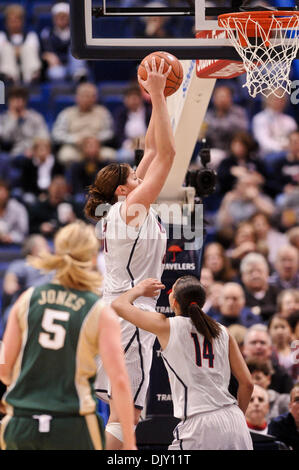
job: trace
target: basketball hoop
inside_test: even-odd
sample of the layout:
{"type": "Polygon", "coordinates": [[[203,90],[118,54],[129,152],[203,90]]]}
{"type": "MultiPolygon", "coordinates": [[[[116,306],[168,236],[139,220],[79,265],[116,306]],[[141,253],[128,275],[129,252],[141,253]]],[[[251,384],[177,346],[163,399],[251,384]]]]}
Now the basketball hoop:
{"type": "Polygon", "coordinates": [[[268,96],[273,93],[276,97],[281,97],[286,93],[291,93],[291,82],[289,79],[289,75],[292,62],[296,57],[299,46],[299,12],[295,11],[254,11],[224,14],[218,17],[218,25],[226,30],[229,38],[242,59],[247,73],[246,83],[242,86],[246,86],[250,95],[255,98],[258,93],[268,96]]]}

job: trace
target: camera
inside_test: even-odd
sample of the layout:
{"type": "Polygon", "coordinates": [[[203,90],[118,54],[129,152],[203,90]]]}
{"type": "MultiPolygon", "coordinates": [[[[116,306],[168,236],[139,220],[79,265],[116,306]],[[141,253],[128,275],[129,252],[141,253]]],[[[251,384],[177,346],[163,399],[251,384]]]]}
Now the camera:
{"type": "MultiPolygon", "coordinates": [[[[212,194],[216,191],[217,173],[212,169],[208,168],[207,165],[210,161],[210,149],[205,146],[200,150],[199,155],[203,168],[195,170],[188,170],[186,177],[186,186],[190,186],[194,187],[196,191],[196,195],[201,198],[206,197],[212,194]]],[[[205,141],[202,142],[205,144],[205,141]]]]}

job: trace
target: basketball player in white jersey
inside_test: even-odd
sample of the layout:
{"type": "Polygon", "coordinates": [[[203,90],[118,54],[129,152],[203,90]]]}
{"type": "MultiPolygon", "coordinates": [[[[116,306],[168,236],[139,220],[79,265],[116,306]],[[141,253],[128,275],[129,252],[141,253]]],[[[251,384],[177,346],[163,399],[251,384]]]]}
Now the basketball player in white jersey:
{"type": "MultiPolygon", "coordinates": [[[[164,93],[166,79],[171,69],[163,73],[164,62],[162,58],[158,71],[154,58],[150,66],[146,63],[147,81],[139,79],[140,83],[149,92],[152,103],[152,114],[145,140],[145,153],[135,173],[129,165],[112,163],[99,172],[94,183],[89,190],[89,196],[84,212],[98,221],[103,214],[103,206],[111,205],[108,215],[103,220],[104,250],[106,271],[104,289],[104,301],[109,304],[122,293],[128,290],[142,280],[151,277],[161,279],[167,239],[165,231],[157,219],[157,215],[150,206],[156,201],[172,166],[175,153],[173,136],[164,93]]],[[[155,336],[125,321],[121,320],[122,340],[128,372],[130,377],[135,406],[135,425],[139,420],[141,411],[144,406],[152,358],[152,350],[155,336]]],[[[110,399],[110,414],[106,429],[107,438],[107,449],[114,450],[121,448],[122,436],[118,417],[115,412],[107,378],[99,364],[96,386],[100,398],[104,400],[110,399]]],[[[156,299],[147,297],[136,300],[138,308],[155,311],[156,299]]]]}
{"type": "Polygon", "coordinates": [[[246,423],[244,414],[249,403],[253,388],[251,376],[235,340],[224,327],[206,315],[202,310],[205,300],[205,292],[198,279],[192,276],[183,276],[176,281],[169,296],[170,305],[176,317],[167,318],[162,314],[155,312],[146,312],[135,307],[133,303],[140,296],[157,295],[164,286],[158,280],[150,279],[143,281],[114,301],[111,305],[120,316],[157,336],[162,349],[162,357],[169,376],[175,417],[181,420],[174,430],[174,439],[168,450],[252,450],[252,441],[246,423]],[[237,401],[228,391],[231,371],[236,378],[239,384],[237,401]]]}

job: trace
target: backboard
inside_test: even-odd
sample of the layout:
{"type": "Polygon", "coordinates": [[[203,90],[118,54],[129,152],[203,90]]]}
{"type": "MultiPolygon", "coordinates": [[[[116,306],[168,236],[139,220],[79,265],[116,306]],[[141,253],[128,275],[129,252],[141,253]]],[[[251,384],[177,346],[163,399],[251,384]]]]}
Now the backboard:
{"type": "MultiPolygon", "coordinates": [[[[228,39],[212,32],[219,31],[217,18],[220,14],[238,11],[245,6],[254,9],[256,4],[271,8],[271,1],[237,0],[228,1],[220,0],[213,2],[205,0],[187,0],[169,1],[167,7],[147,6],[150,2],[127,0],[127,2],[114,0],[70,0],[71,10],[72,52],[74,56],[80,59],[99,60],[140,60],[150,53],[156,50],[165,50],[175,55],[180,59],[221,59],[240,60],[240,58],[228,39]],[[146,18],[153,17],[167,18],[166,35],[162,37],[146,37],[144,33],[146,18]],[[195,33],[199,31],[211,31],[210,37],[195,38],[195,33]],[[125,4],[138,6],[124,7],[125,4]],[[216,7],[212,5],[221,5],[216,7]]],[[[290,9],[294,8],[295,1],[289,0],[290,9]]],[[[155,6],[159,2],[152,2],[155,6]]]]}

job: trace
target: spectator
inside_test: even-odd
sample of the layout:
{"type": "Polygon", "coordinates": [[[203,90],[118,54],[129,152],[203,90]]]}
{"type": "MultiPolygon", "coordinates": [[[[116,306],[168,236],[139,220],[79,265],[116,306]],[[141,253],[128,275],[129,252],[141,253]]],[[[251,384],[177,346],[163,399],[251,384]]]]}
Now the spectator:
{"type": "Polygon", "coordinates": [[[286,235],[281,233],[274,229],[273,225],[270,221],[270,217],[263,213],[259,212],[254,215],[251,220],[253,225],[256,236],[257,245],[259,246],[263,245],[268,247],[268,259],[269,263],[273,266],[279,249],[281,246],[286,244],[287,240],[286,235]]]}
{"type": "Polygon", "coordinates": [[[254,385],[254,389],[248,406],[245,415],[246,420],[248,428],[256,433],[263,434],[268,434],[268,426],[267,422],[269,410],[270,407],[268,394],[266,390],[258,385],[254,385]]]}
{"type": "Polygon", "coordinates": [[[52,8],[52,16],[53,26],[42,29],[40,36],[42,58],[46,64],[46,71],[47,79],[51,81],[70,79],[77,82],[84,79],[88,76],[88,70],[86,64],[83,60],[78,60],[73,57],[71,53],[70,12],[69,4],[65,2],[58,2],[52,8]]]}
{"type": "Polygon", "coordinates": [[[246,359],[254,359],[262,361],[271,360],[271,362],[274,372],[271,378],[270,388],[280,393],[289,393],[293,384],[292,379],[284,368],[278,364],[276,357],[272,353],[272,346],[271,339],[266,326],[257,324],[250,327],[245,335],[243,353],[246,359]]]}
{"type": "Polygon", "coordinates": [[[299,250],[299,226],[297,226],[292,228],[287,232],[287,234],[286,235],[288,239],[289,244],[295,247],[299,250]]]}
{"type": "Polygon", "coordinates": [[[11,80],[15,83],[23,82],[29,84],[40,77],[41,63],[39,56],[39,42],[37,34],[33,31],[26,31],[25,26],[25,10],[21,5],[15,4],[10,4],[5,10],[5,32],[0,33],[0,71],[6,79],[11,80]]]}
{"type": "Polygon", "coordinates": [[[233,280],[235,276],[235,273],[232,268],[229,260],[225,253],[225,251],[221,244],[216,242],[212,242],[206,246],[204,252],[204,256],[203,267],[207,268],[211,270],[215,281],[220,281],[225,282],[233,280]]]}
{"type": "Polygon", "coordinates": [[[38,137],[49,138],[49,132],[45,121],[42,115],[35,111],[27,108],[28,96],[28,92],[24,87],[18,86],[12,86],[8,92],[8,110],[1,115],[0,116],[0,136],[2,149],[10,153],[13,157],[21,155],[31,156],[31,150],[33,145],[34,139],[38,137]]]}
{"type": "Polygon", "coordinates": [[[268,325],[268,329],[272,342],[273,347],[278,359],[279,364],[283,366],[291,376],[293,367],[293,354],[291,348],[292,333],[291,328],[287,320],[279,314],[275,314],[270,320],[268,325]]]}
{"type": "Polygon", "coordinates": [[[80,147],[81,149],[82,161],[72,163],[69,169],[69,181],[73,194],[85,194],[88,187],[94,182],[96,174],[101,169],[109,163],[102,154],[101,142],[96,137],[90,136],[83,139],[80,147]]]}
{"type": "Polygon", "coordinates": [[[285,289],[280,292],[277,298],[277,310],[283,318],[289,319],[290,315],[291,315],[297,311],[299,311],[299,294],[298,290],[294,289],[285,289]]]}
{"type": "Polygon", "coordinates": [[[299,182],[299,130],[291,132],[288,139],[288,151],[280,158],[274,162],[273,167],[272,173],[273,185],[275,188],[277,194],[294,192],[298,186],[299,182]]]}
{"type": "Polygon", "coordinates": [[[228,329],[229,331],[235,339],[239,347],[240,351],[242,354],[243,356],[243,351],[244,341],[245,335],[247,331],[247,328],[239,324],[233,324],[228,327],[228,329]]]}
{"type": "Polygon", "coordinates": [[[288,407],[290,399],[289,393],[279,393],[269,388],[271,381],[271,377],[274,371],[270,361],[260,361],[253,359],[248,359],[246,362],[249,370],[251,374],[253,382],[264,389],[267,390],[269,399],[269,409],[268,420],[273,418],[288,411],[288,407]]]}
{"type": "Polygon", "coordinates": [[[55,157],[51,151],[51,141],[47,138],[36,138],[33,143],[32,152],[32,158],[23,158],[21,164],[21,173],[18,185],[24,193],[28,193],[37,196],[41,193],[46,192],[54,176],[64,174],[64,167],[56,161],[55,157]]]}
{"type": "Polygon", "coordinates": [[[252,129],[254,138],[258,142],[261,154],[263,157],[269,154],[277,154],[285,150],[287,146],[288,135],[297,128],[296,121],[290,116],[284,112],[287,104],[287,99],[286,95],[280,98],[271,93],[269,96],[264,99],[264,110],[255,115],[252,120],[252,129]]]}
{"type": "Polygon", "coordinates": [[[208,296],[209,289],[214,282],[214,277],[211,269],[204,267],[201,270],[201,274],[200,281],[204,288],[205,288],[207,296],[208,296]]]}
{"type": "Polygon", "coordinates": [[[269,424],[269,433],[286,444],[286,445],[291,446],[293,450],[299,450],[299,387],[299,383],[296,383],[292,389],[290,393],[290,397],[289,412],[271,420],[269,424]]]}
{"type": "Polygon", "coordinates": [[[10,190],[8,184],[0,179],[0,244],[19,244],[23,243],[24,239],[28,232],[28,215],[24,206],[16,200],[10,197],[10,190]]]}
{"type": "Polygon", "coordinates": [[[274,205],[271,199],[260,191],[259,185],[255,182],[254,182],[250,176],[241,176],[238,180],[234,189],[226,194],[222,200],[218,214],[217,213],[216,223],[220,230],[224,230],[231,227],[236,228],[239,223],[247,220],[258,212],[263,212],[270,216],[274,213],[274,205]]]}
{"type": "MultiPolygon", "coordinates": [[[[165,16],[148,16],[146,17],[142,17],[142,21],[136,23],[137,28],[135,29],[134,34],[135,37],[154,38],[166,38],[171,36],[168,26],[169,26],[169,17],[165,16]]],[[[144,5],[148,8],[161,8],[169,6],[168,3],[163,2],[159,1],[151,1],[144,5]]]]}
{"type": "Polygon", "coordinates": [[[233,324],[239,324],[247,328],[253,325],[262,321],[261,317],[259,315],[255,315],[247,308],[245,308],[245,298],[243,290],[241,286],[237,283],[229,282],[224,285],[220,296],[219,303],[219,311],[213,315],[214,319],[226,327],[227,327],[233,324]]]}
{"type": "Polygon", "coordinates": [[[271,276],[269,281],[271,285],[275,286],[278,291],[285,289],[293,288],[298,289],[299,287],[299,251],[294,246],[290,245],[283,245],[279,250],[275,262],[275,272],[271,276]]]}
{"type": "Polygon", "coordinates": [[[125,90],[124,97],[124,102],[122,106],[117,109],[115,116],[115,126],[116,146],[124,151],[126,151],[130,157],[134,156],[134,145],[137,139],[144,139],[149,122],[151,113],[151,107],[149,103],[146,103],[143,97],[140,86],[137,84],[132,84],[125,90]]]}
{"type": "Polygon", "coordinates": [[[57,175],[52,181],[49,187],[47,197],[37,201],[29,207],[30,223],[30,233],[40,233],[48,239],[52,239],[57,230],[61,227],[76,220],[77,208],[70,196],[65,178],[63,176],[57,175]]]}
{"type": "Polygon", "coordinates": [[[97,137],[104,145],[113,138],[113,119],[111,114],[105,106],[101,105],[97,105],[97,87],[91,83],[83,83],[78,86],[76,94],[76,105],[64,109],[58,116],[54,124],[52,133],[54,141],[57,145],[62,146],[59,151],[58,158],[61,163],[66,164],[81,160],[78,146],[84,137],[91,136],[97,137]]]}
{"type": "Polygon", "coordinates": [[[235,232],[234,239],[234,243],[232,248],[227,251],[227,256],[231,259],[232,263],[235,268],[239,269],[240,263],[243,258],[249,253],[257,250],[256,236],[253,224],[248,221],[242,221],[238,226],[235,232]]]}
{"type": "Polygon", "coordinates": [[[266,169],[264,163],[255,156],[256,144],[249,133],[244,131],[240,131],[233,135],[230,145],[230,152],[228,156],[221,161],[217,170],[219,189],[220,193],[223,194],[232,190],[237,180],[237,175],[249,175],[260,183],[263,183],[266,177],[266,169]]]}
{"type": "Polygon", "coordinates": [[[299,340],[299,310],[297,310],[291,314],[288,318],[288,321],[292,330],[292,332],[294,340],[299,340]]]}
{"type": "MultiPolygon", "coordinates": [[[[213,282],[207,291],[206,301],[203,307],[204,312],[208,314],[209,316],[214,317],[214,315],[218,315],[219,311],[220,299],[224,283],[220,282],[213,282]]],[[[205,269],[207,268],[202,268],[205,269]]]]}
{"type": "Polygon", "coordinates": [[[292,334],[292,338],[293,340],[291,344],[291,347],[293,359],[293,366],[291,370],[291,375],[293,379],[294,384],[295,383],[299,381],[299,310],[297,310],[291,314],[287,319],[291,329],[292,334]]]}
{"type": "Polygon", "coordinates": [[[205,120],[205,126],[207,126],[206,134],[206,138],[211,148],[219,149],[228,153],[233,134],[238,131],[247,131],[249,126],[248,118],[244,109],[238,105],[234,105],[232,91],[228,86],[221,85],[216,88],[213,95],[213,106],[207,112],[205,120]]]}
{"type": "Polygon", "coordinates": [[[3,291],[2,308],[4,312],[4,324],[6,324],[10,309],[21,293],[25,291],[28,287],[39,285],[43,283],[50,282],[53,276],[53,273],[49,274],[45,274],[28,264],[28,259],[29,255],[38,256],[42,253],[50,252],[49,246],[45,238],[40,235],[35,234],[28,237],[23,244],[22,253],[23,259],[12,261],[6,270],[3,281],[3,291]]]}
{"type": "Polygon", "coordinates": [[[277,292],[276,288],[268,284],[269,270],[267,262],[261,254],[257,253],[250,253],[244,257],[240,265],[241,279],[244,287],[246,299],[246,306],[251,308],[254,313],[260,314],[264,321],[267,321],[276,311],[276,306],[277,292]]]}
{"type": "Polygon", "coordinates": [[[288,190],[278,196],[275,201],[276,209],[276,216],[280,227],[283,232],[291,229],[299,224],[299,185],[295,186],[290,186],[290,191],[288,190]]]}

